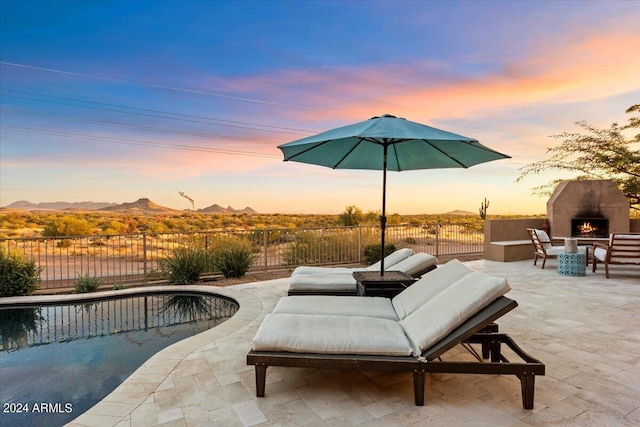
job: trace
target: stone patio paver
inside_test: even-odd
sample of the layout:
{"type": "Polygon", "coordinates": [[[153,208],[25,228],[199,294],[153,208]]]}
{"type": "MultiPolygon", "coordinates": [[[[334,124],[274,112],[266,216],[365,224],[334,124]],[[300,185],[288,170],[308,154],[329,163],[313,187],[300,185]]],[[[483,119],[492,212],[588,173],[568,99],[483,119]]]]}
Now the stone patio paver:
{"type": "Polygon", "coordinates": [[[220,288],[220,293],[231,296],[241,304],[238,313],[222,325],[176,344],[156,354],[101,402],[69,424],[73,426],[142,426],[146,425],[213,426],[349,426],[428,425],[581,426],[637,426],[640,420],[640,273],[637,267],[612,266],[611,279],[605,279],[603,272],[587,273],[586,277],[567,277],[556,274],[554,260],[550,260],[545,270],[533,266],[531,261],[505,263],[481,260],[465,263],[476,270],[507,278],[513,290],[507,295],[520,303],[518,308],[499,319],[500,329],[513,337],[520,346],[546,364],[547,375],[537,378],[534,410],[524,410],[521,405],[520,384],[516,377],[468,375],[429,375],[426,382],[424,407],[414,407],[411,375],[374,372],[360,372],[270,367],[267,372],[266,398],[256,398],[253,367],[246,365],[245,357],[257,327],[288,289],[288,278],[220,288]]]}

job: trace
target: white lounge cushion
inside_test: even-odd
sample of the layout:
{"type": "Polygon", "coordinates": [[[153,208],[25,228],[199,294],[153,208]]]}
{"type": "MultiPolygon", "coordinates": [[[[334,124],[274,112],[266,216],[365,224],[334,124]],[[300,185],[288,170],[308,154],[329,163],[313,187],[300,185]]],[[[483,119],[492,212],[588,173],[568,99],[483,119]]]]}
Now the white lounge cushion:
{"type": "MultiPolygon", "coordinates": [[[[339,267],[302,266],[300,266],[295,268],[291,275],[292,276],[300,274],[347,274],[359,271],[376,271],[380,269],[380,260],[368,267],[357,267],[353,268],[339,267]]],[[[385,270],[403,260],[407,258],[413,254],[413,250],[408,248],[404,248],[395,251],[391,254],[385,257],[385,270]]]]}
{"type": "MultiPolygon", "coordinates": [[[[404,248],[395,251],[389,255],[384,258],[385,270],[390,269],[388,268],[397,264],[407,258],[413,254],[413,250],[409,248],[404,248]]],[[[379,261],[365,268],[366,271],[379,271],[381,266],[381,261],[379,261]]]]}
{"type": "Polygon", "coordinates": [[[466,275],[436,295],[434,297],[404,319],[400,323],[411,343],[415,356],[419,355],[425,350],[431,347],[473,315],[510,290],[506,279],[491,276],[477,272],[473,272],[466,275]]]}
{"type": "Polygon", "coordinates": [[[397,322],[386,319],[352,316],[305,315],[300,314],[270,314],[265,317],[253,340],[252,347],[254,351],[282,351],[300,353],[329,354],[359,354],[401,356],[407,356],[412,354],[412,349],[403,330],[397,322]]]}
{"type": "Polygon", "coordinates": [[[474,271],[457,260],[452,260],[425,275],[420,279],[397,295],[392,300],[393,306],[399,319],[403,319],[427,302],[444,289],[450,286],[464,276],[474,271]]]}
{"type": "MultiPolygon", "coordinates": [[[[330,267],[308,266],[298,266],[292,272],[291,276],[302,274],[351,274],[357,269],[353,269],[344,267],[330,267]]],[[[363,270],[364,268],[359,269],[363,270]]]]}
{"type": "Polygon", "coordinates": [[[356,316],[361,316],[383,318],[399,321],[390,299],[382,297],[364,297],[342,296],[308,295],[310,296],[289,296],[281,298],[274,308],[273,313],[304,314],[356,316]]]}
{"type": "Polygon", "coordinates": [[[317,291],[321,290],[340,291],[353,291],[355,294],[357,287],[357,282],[351,273],[345,274],[302,274],[291,276],[289,291],[317,291]]]}
{"type": "Polygon", "coordinates": [[[414,276],[420,272],[431,266],[435,266],[437,263],[437,257],[424,253],[418,253],[412,255],[396,264],[388,267],[385,265],[385,270],[389,270],[400,271],[411,276],[414,276]]]}

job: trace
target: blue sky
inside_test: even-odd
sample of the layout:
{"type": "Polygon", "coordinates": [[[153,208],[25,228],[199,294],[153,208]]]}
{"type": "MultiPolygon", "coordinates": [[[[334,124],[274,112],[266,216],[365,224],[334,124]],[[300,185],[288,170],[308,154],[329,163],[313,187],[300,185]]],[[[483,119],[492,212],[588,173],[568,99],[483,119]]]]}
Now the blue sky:
{"type": "Polygon", "coordinates": [[[387,113],[476,138],[483,144],[513,157],[463,170],[430,170],[388,174],[387,212],[404,214],[441,213],[456,209],[476,211],[485,197],[490,200],[489,214],[544,213],[547,198],[530,195],[530,188],[555,178],[552,172],[515,183],[520,167],[544,157],[545,150],[558,142],[548,136],[577,129],[574,123],[582,119],[602,129],[627,120],[624,110],[640,99],[640,1],[435,2],[207,1],[5,1],[0,1],[0,207],[18,200],[131,202],[143,196],[171,208],[186,209],[191,204],[177,193],[191,195],[199,209],[216,203],[237,208],[248,206],[265,213],[339,213],[352,204],[366,211],[381,209],[381,172],[337,170],[283,161],[277,145],[333,128],[387,113]]]}

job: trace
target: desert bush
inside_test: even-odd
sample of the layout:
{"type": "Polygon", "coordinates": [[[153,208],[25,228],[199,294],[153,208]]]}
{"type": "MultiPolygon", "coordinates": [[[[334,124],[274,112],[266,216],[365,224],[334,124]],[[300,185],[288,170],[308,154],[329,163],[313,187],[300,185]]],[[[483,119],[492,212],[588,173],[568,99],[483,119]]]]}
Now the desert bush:
{"type": "Polygon", "coordinates": [[[75,293],[87,293],[96,292],[101,284],[101,280],[97,277],[91,276],[88,273],[79,277],[76,281],[74,286],[75,290],[75,293]]]}
{"type": "Polygon", "coordinates": [[[227,237],[216,242],[213,258],[213,266],[215,270],[222,272],[225,278],[238,278],[244,276],[255,261],[257,257],[250,242],[246,240],[236,237],[227,237]]]}
{"type": "Polygon", "coordinates": [[[357,262],[359,258],[357,241],[358,237],[356,232],[341,232],[333,233],[324,231],[320,233],[310,232],[304,232],[296,233],[292,242],[285,250],[284,256],[284,260],[287,265],[299,265],[304,264],[309,265],[320,264],[357,262]]]}
{"type": "Polygon", "coordinates": [[[66,215],[58,218],[54,218],[45,225],[42,235],[46,237],[69,236],[73,236],[92,235],[94,230],[92,225],[87,220],[69,215],[66,215]]]}
{"type": "MultiPolygon", "coordinates": [[[[372,264],[382,259],[381,252],[381,244],[370,244],[365,247],[364,252],[364,259],[367,264],[372,264]]],[[[386,243],[384,250],[384,257],[394,252],[396,249],[395,245],[390,243],[386,243]]]]}
{"type": "Polygon", "coordinates": [[[166,275],[168,280],[171,284],[182,285],[192,284],[198,281],[201,275],[208,270],[211,264],[211,257],[210,252],[199,246],[188,246],[174,249],[169,256],[160,260],[160,268],[166,275]]]}
{"type": "Polygon", "coordinates": [[[21,252],[11,251],[7,251],[3,248],[0,248],[0,297],[19,296],[31,295],[37,288],[40,280],[39,276],[42,268],[36,266],[35,262],[26,258],[21,252]]]}

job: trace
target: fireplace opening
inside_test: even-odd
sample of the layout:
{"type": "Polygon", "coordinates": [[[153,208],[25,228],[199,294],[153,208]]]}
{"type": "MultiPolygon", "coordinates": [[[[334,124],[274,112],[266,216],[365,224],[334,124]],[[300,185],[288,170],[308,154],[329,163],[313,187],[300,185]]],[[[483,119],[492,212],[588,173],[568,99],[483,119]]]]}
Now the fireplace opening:
{"type": "Polygon", "coordinates": [[[571,237],[594,238],[605,238],[609,236],[609,222],[607,218],[573,218],[571,221],[571,237]]]}

